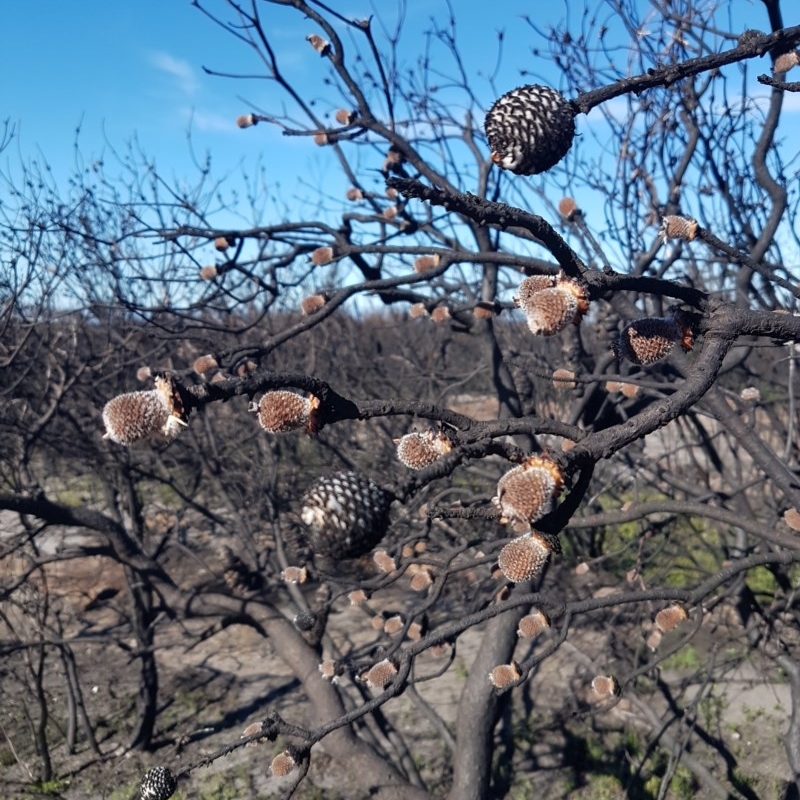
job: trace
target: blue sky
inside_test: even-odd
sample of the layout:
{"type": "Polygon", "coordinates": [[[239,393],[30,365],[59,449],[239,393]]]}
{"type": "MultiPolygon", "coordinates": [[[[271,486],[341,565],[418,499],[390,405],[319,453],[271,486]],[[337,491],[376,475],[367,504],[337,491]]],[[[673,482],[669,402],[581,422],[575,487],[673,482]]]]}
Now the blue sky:
{"type": "MultiPolygon", "coordinates": [[[[262,68],[249,49],[216,26],[187,0],[78,0],[74,2],[7,0],[3,3],[5,37],[0,54],[0,120],[8,118],[16,125],[16,141],[0,158],[4,165],[36,158],[50,162],[57,176],[64,176],[73,162],[75,131],[80,126],[80,147],[84,158],[96,158],[111,147],[122,150],[135,135],[145,153],[154,157],[162,173],[179,177],[192,173],[186,133],[191,129],[195,153],[212,153],[214,174],[223,175],[251,165],[262,156],[275,183],[291,187],[299,171],[309,164],[317,171],[335,166],[322,167],[320,152],[305,140],[288,139],[269,126],[241,132],[235,125],[236,116],[249,110],[246,100],[265,110],[282,101],[274,84],[259,80],[237,81],[205,75],[203,65],[221,71],[258,73],[262,68]]],[[[453,0],[460,42],[469,70],[492,71],[497,30],[505,29],[505,68],[496,81],[502,91],[520,83],[518,68],[527,66],[536,77],[558,86],[558,76],[546,58],[531,56],[532,33],[519,17],[532,12],[542,27],[565,16],[566,1],[506,0],[487,15],[485,4],[453,0]]],[[[316,97],[324,91],[320,60],[303,39],[316,28],[293,10],[263,4],[261,9],[288,75],[316,97]]],[[[407,0],[408,63],[413,63],[430,15],[444,16],[447,6],[439,0],[407,0]]],[[[391,20],[397,7],[393,0],[349,0],[332,4],[347,17],[366,17],[377,8],[391,20]]],[[[767,26],[763,4],[757,0],[730,0],[739,28],[767,26]]],[[[223,8],[220,0],[208,0],[209,8],[223,8]]]]}

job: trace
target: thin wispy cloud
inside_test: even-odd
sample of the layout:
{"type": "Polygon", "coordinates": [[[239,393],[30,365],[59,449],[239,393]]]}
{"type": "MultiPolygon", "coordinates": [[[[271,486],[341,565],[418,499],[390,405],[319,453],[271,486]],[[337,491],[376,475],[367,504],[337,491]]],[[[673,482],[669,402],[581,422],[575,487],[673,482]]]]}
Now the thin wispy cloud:
{"type": "Polygon", "coordinates": [[[200,85],[193,68],[188,61],[173,56],[168,53],[158,51],[150,54],[150,63],[157,69],[173,78],[181,92],[187,95],[191,95],[198,91],[200,85]]]}

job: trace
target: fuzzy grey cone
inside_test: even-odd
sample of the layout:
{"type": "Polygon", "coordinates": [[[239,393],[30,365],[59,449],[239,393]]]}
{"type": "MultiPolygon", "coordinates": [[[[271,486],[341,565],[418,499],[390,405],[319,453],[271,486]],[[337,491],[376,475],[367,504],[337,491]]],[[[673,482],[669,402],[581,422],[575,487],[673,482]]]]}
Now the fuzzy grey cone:
{"type": "Polygon", "coordinates": [[[303,498],[300,516],[309,529],[309,539],[315,553],[340,558],[353,558],[365,554],[375,546],[385,533],[388,526],[391,496],[366,476],[353,471],[344,471],[322,478],[309,488],[303,498]]]}
{"type": "Polygon", "coordinates": [[[563,158],[570,148],[575,134],[575,110],[563,96],[551,88],[539,85],[527,85],[515,89],[503,95],[494,103],[485,118],[485,131],[490,145],[492,161],[502,168],[523,175],[538,174],[551,168],[563,158]]]}
{"type": "Polygon", "coordinates": [[[140,800],[167,800],[174,794],[177,784],[175,779],[168,767],[158,766],[148,771],[143,778],[140,787],[140,800]]]}

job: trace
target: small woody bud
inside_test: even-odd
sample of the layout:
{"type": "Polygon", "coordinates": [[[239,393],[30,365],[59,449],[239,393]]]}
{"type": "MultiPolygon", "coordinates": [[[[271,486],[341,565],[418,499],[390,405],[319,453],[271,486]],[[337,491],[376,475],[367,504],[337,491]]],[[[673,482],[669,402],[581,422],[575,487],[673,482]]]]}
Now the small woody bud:
{"type": "Polygon", "coordinates": [[[373,555],[373,560],[380,571],[388,574],[395,571],[397,567],[394,559],[385,551],[387,550],[379,549],[373,555]]]}
{"type": "Polygon", "coordinates": [[[451,317],[449,309],[447,306],[440,305],[435,307],[430,314],[432,321],[436,323],[441,323],[447,321],[451,317]]]}
{"type": "Polygon", "coordinates": [[[363,199],[364,196],[362,190],[356,187],[351,187],[346,194],[347,199],[354,202],[363,199]]]}
{"type": "Polygon", "coordinates": [[[235,238],[229,235],[217,237],[214,241],[214,246],[217,251],[223,252],[229,248],[235,245],[235,238]]]}
{"type": "Polygon", "coordinates": [[[338,124],[346,126],[351,124],[355,118],[356,115],[355,112],[344,109],[338,109],[335,114],[335,118],[338,124]]]}
{"type": "Polygon", "coordinates": [[[384,659],[372,667],[366,672],[361,675],[360,679],[366,683],[369,688],[382,689],[391,682],[397,674],[397,668],[389,659],[384,659]]]}
{"type": "Polygon", "coordinates": [[[546,614],[540,610],[536,610],[521,619],[518,626],[518,636],[527,638],[536,636],[544,630],[550,627],[550,621],[546,614]]]}
{"type": "Polygon", "coordinates": [[[516,661],[509,664],[504,664],[496,666],[489,675],[489,679],[492,685],[499,689],[505,688],[522,676],[516,661]]]}
{"type": "Polygon", "coordinates": [[[680,604],[674,604],[656,613],[655,625],[661,632],[666,633],[672,631],[682,622],[689,617],[686,611],[680,604]]]}
{"type": "Polygon", "coordinates": [[[306,37],[307,41],[310,43],[314,50],[322,56],[326,55],[330,52],[331,46],[329,42],[317,34],[311,34],[306,37]]]}
{"type": "Polygon", "coordinates": [[[414,271],[421,274],[434,269],[439,265],[440,259],[439,254],[433,254],[435,255],[420,256],[415,260],[413,265],[414,271]]]}
{"type": "Polygon", "coordinates": [[[620,691],[619,684],[614,676],[608,676],[598,675],[593,680],[591,685],[594,693],[598,699],[604,700],[618,695],[620,691]]]}
{"type": "Polygon", "coordinates": [[[325,246],[314,249],[311,254],[311,260],[314,265],[321,266],[330,263],[334,256],[333,247],[325,246]]]}
{"type": "Polygon", "coordinates": [[[218,275],[218,270],[216,266],[212,265],[202,267],[199,273],[200,278],[207,281],[212,280],[218,275]]]}
{"type": "Polygon", "coordinates": [[[282,570],[280,576],[285,583],[296,584],[304,584],[307,579],[307,569],[305,566],[301,567],[293,566],[287,566],[286,569],[282,570]]]}
{"type": "Polygon", "coordinates": [[[237,118],[236,123],[238,127],[242,129],[250,127],[256,125],[258,120],[253,114],[249,114],[245,115],[241,115],[237,118]]]}
{"type": "Polygon", "coordinates": [[[317,312],[327,304],[327,299],[325,295],[321,294],[314,294],[302,299],[300,306],[301,312],[304,316],[309,316],[317,312]]]}
{"type": "Polygon", "coordinates": [[[323,146],[328,145],[329,141],[327,133],[320,131],[313,136],[313,140],[315,144],[319,146],[323,146]]]}
{"type": "Polygon", "coordinates": [[[567,221],[571,221],[576,216],[581,213],[575,200],[571,197],[563,197],[558,204],[558,211],[567,221]]]}

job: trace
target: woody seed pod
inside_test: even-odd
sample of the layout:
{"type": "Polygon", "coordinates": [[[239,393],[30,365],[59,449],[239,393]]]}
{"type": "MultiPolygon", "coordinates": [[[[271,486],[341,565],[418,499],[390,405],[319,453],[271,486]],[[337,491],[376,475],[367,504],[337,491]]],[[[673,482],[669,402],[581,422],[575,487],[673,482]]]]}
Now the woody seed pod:
{"type": "Polygon", "coordinates": [[[355,117],[355,113],[353,111],[349,111],[345,109],[338,109],[335,114],[335,118],[338,123],[342,125],[350,125],[355,117]]]}
{"type": "Polygon", "coordinates": [[[236,123],[238,127],[242,129],[247,128],[253,126],[257,124],[257,120],[251,113],[246,115],[241,115],[237,118],[236,123]]]}
{"type": "Polygon", "coordinates": [[[541,173],[551,168],[563,158],[570,148],[575,134],[575,111],[567,100],[558,92],[548,87],[537,85],[527,85],[515,89],[503,95],[495,102],[486,115],[484,128],[489,142],[492,162],[517,174],[529,175],[541,173]]]}
{"type": "Polygon", "coordinates": [[[549,458],[535,455],[505,474],[498,482],[497,495],[494,500],[505,517],[511,520],[526,523],[534,522],[549,513],[552,507],[552,502],[563,486],[563,476],[557,464],[549,458]]]}
{"type": "Polygon", "coordinates": [[[386,552],[387,551],[382,549],[376,551],[373,556],[373,560],[380,571],[388,574],[394,572],[397,568],[395,560],[386,552]]]}
{"type": "Polygon", "coordinates": [[[503,547],[499,554],[498,563],[500,569],[504,576],[513,583],[517,583],[529,580],[541,572],[552,552],[552,548],[546,540],[534,530],[514,539],[503,547]]]}
{"type": "Polygon", "coordinates": [[[334,255],[333,248],[328,246],[324,246],[315,249],[311,254],[311,260],[314,265],[321,266],[330,263],[332,260],[334,255]]]}
{"type": "Polygon", "coordinates": [[[351,201],[358,201],[363,199],[363,194],[362,190],[356,187],[351,187],[346,194],[347,199],[351,201]]]}
{"type": "Polygon", "coordinates": [[[674,238],[681,239],[685,241],[691,241],[695,239],[698,231],[698,224],[696,220],[675,215],[668,215],[663,218],[661,227],[659,233],[663,240],[674,238]]]}
{"type": "MultiPolygon", "coordinates": [[[[536,292],[522,308],[525,312],[529,329],[534,335],[552,336],[562,331],[571,323],[578,321],[582,314],[582,304],[579,294],[572,289],[572,282],[562,282],[553,287],[536,292]]],[[[583,308],[587,307],[584,300],[583,308]]]]}
{"type": "Polygon", "coordinates": [[[327,302],[326,296],[322,294],[314,294],[302,299],[301,304],[301,313],[307,317],[324,307],[327,302]]]}
{"type": "Polygon", "coordinates": [[[435,307],[431,312],[431,318],[433,322],[437,323],[441,323],[447,320],[451,317],[450,312],[448,307],[440,305],[435,307]]]}
{"type": "Polygon", "coordinates": [[[197,374],[202,375],[211,370],[219,367],[216,357],[212,354],[207,354],[197,358],[194,363],[193,369],[197,374]]]}
{"type": "Polygon", "coordinates": [[[323,131],[321,131],[316,133],[313,137],[314,143],[319,146],[326,146],[329,142],[328,135],[323,131]]]}
{"type": "Polygon", "coordinates": [[[414,262],[413,268],[416,273],[423,273],[434,269],[439,265],[440,259],[438,253],[433,255],[419,256],[414,262]]]}
{"type": "Polygon", "coordinates": [[[521,619],[518,625],[518,636],[527,638],[536,636],[544,630],[550,627],[550,621],[546,614],[540,610],[535,610],[521,619]]]}
{"type": "Polygon", "coordinates": [[[600,699],[607,699],[615,696],[619,694],[620,690],[619,684],[614,676],[609,676],[597,675],[592,682],[592,689],[595,695],[600,699]]]}
{"type": "Polygon", "coordinates": [[[330,52],[331,46],[329,42],[317,34],[311,34],[306,37],[307,41],[309,42],[316,52],[323,56],[327,55],[330,52]]]}
{"type": "Polygon", "coordinates": [[[428,314],[428,310],[423,303],[415,303],[410,306],[409,311],[409,317],[413,319],[429,315],[428,314]]]}
{"type": "Polygon", "coordinates": [[[384,621],[383,630],[387,635],[393,635],[401,631],[404,626],[404,622],[402,616],[398,615],[394,615],[384,621]]]}
{"type": "Polygon", "coordinates": [[[773,72],[786,72],[799,64],[800,64],[800,51],[794,50],[783,54],[782,54],[775,59],[773,67],[773,72]]]}
{"type": "Polygon", "coordinates": [[[199,271],[199,275],[202,280],[212,280],[218,275],[218,271],[217,267],[213,265],[208,265],[210,266],[205,266],[199,271]]]}
{"type": "Polygon", "coordinates": [[[361,675],[361,680],[365,681],[370,688],[382,689],[393,680],[397,673],[397,668],[389,659],[384,659],[376,664],[367,671],[361,675]]]}
{"type": "Polygon", "coordinates": [[[506,687],[521,677],[519,667],[515,661],[508,664],[504,664],[496,666],[489,675],[489,679],[492,685],[497,688],[502,689],[506,687]]]}
{"type": "Polygon", "coordinates": [[[674,604],[656,613],[655,625],[662,633],[670,632],[689,616],[686,611],[680,604],[674,604]]]}
{"type": "Polygon", "coordinates": [[[316,411],[319,406],[319,400],[312,395],[307,398],[290,391],[279,390],[265,393],[257,405],[258,420],[262,428],[269,433],[285,433],[301,428],[305,428],[310,431],[316,430],[316,411]]]}
{"type": "Polygon", "coordinates": [[[563,197],[558,204],[558,211],[568,222],[581,213],[575,200],[571,197],[563,197]]]}
{"type": "Polygon", "coordinates": [[[223,252],[230,247],[235,246],[235,238],[228,235],[217,237],[214,241],[214,246],[217,251],[223,252]]]}
{"type": "Polygon", "coordinates": [[[167,800],[174,794],[177,784],[175,779],[169,767],[157,766],[146,772],[141,782],[139,792],[140,800],[167,800]]]}
{"type": "Polygon", "coordinates": [[[624,358],[637,365],[649,365],[657,362],[667,357],[676,342],[685,340],[684,332],[673,316],[664,318],[645,318],[634,321],[625,326],[614,344],[614,350],[617,358],[624,358]]]}
{"type": "Polygon", "coordinates": [[[389,513],[392,497],[366,476],[352,471],[343,471],[320,479],[312,485],[303,497],[300,515],[302,520],[309,529],[309,538],[315,553],[343,558],[357,557],[369,551],[383,536],[389,524],[389,513]]]}
{"type": "Polygon", "coordinates": [[[397,456],[401,463],[410,469],[419,470],[427,467],[452,449],[451,443],[443,433],[435,433],[431,431],[425,431],[420,433],[410,433],[397,440],[397,456]]]}
{"type": "Polygon", "coordinates": [[[525,308],[535,294],[545,289],[549,289],[554,287],[556,283],[557,277],[553,275],[537,275],[524,278],[518,287],[517,294],[513,299],[514,302],[518,307],[525,308]]]}
{"type": "Polygon", "coordinates": [[[306,582],[308,574],[305,566],[301,567],[293,566],[288,566],[283,570],[281,572],[280,577],[284,582],[292,584],[302,584],[306,582]]]}
{"type": "Polygon", "coordinates": [[[270,766],[270,773],[276,777],[281,777],[287,775],[293,770],[296,765],[295,761],[291,754],[287,751],[283,751],[274,757],[270,766]]]}

